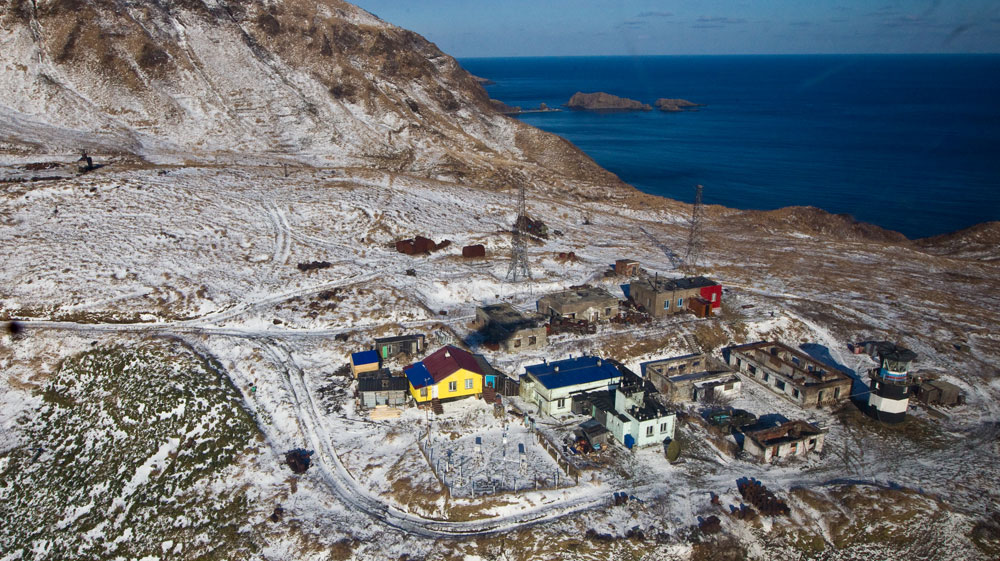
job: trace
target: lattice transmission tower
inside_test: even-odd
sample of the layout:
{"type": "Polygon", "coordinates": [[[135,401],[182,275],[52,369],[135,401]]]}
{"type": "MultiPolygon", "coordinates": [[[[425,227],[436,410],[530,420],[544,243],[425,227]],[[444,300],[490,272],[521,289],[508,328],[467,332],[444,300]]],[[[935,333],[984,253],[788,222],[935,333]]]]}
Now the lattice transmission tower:
{"type": "Polygon", "coordinates": [[[528,226],[528,219],[526,211],[526,182],[522,180],[519,187],[517,209],[517,215],[512,232],[512,246],[510,263],[506,279],[512,282],[518,282],[518,280],[532,279],[530,267],[528,262],[526,230],[528,226]]]}
{"type": "Polygon", "coordinates": [[[697,184],[694,204],[692,208],[688,241],[684,262],[685,267],[692,272],[697,268],[697,263],[699,256],[701,241],[701,224],[703,212],[702,198],[703,192],[703,186],[697,184]]]}

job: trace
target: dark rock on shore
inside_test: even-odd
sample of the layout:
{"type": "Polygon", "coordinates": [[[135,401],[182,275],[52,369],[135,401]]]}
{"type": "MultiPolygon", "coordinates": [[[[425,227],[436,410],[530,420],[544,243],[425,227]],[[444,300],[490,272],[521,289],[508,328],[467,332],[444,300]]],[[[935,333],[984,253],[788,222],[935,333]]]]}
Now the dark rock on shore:
{"type": "Polygon", "coordinates": [[[647,111],[653,110],[650,105],[634,100],[617,96],[603,92],[590,93],[576,92],[565,106],[574,109],[600,111],[634,111],[636,110],[647,111]]]}
{"type": "Polygon", "coordinates": [[[695,110],[704,105],[691,102],[687,100],[681,99],[660,98],[656,100],[655,105],[658,108],[662,111],[675,112],[695,110]]]}
{"type": "Polygon", "coordinates": [[[522,112],[521,107],[517,106],[511,106],[499,100],[493,99],[489,99],[491,104],[496,111],[505,114],[518,114],[522,112]]]}

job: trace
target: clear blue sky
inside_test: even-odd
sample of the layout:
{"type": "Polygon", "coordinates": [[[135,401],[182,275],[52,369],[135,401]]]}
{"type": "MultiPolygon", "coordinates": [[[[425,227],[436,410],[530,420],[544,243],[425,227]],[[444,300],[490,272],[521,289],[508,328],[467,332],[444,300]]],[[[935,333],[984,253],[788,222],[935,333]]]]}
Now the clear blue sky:
{"type": "Polygon", "coordinates": [[[1000,52],[1000,0],[670,0],[652,1],[630,0],[355,0],[356,4],[387,21],[422,34],[447,53],[457,57],[697,54],[909,53],[1000,52]]]}

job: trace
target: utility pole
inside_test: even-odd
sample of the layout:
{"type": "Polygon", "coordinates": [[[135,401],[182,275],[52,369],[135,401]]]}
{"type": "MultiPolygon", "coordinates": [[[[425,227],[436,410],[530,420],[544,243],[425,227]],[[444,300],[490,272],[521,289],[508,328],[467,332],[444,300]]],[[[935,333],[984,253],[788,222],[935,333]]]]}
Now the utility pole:
{"type": "Polygon", "coordinates": [[[532,277],[530,267],[528,262],[526,230],[528,223],[528,219],[526,211],[526,181],[522,180],[519,187],[517,209],[517,214],[512,233],[512,250],[510,263],[506,278],[509,282],[517,282],[525,279],[529,281],[532,277]]]}
{"type": "Polygon", "coordinates": [[[703,190],[703,185],[696,185],[696,191],[695,200],[690,221],[689,234],[686,252],[684,259],[684,265],[688,272],[693,274],[697,268],[697,264],[701,242],[701,224],[703,212],[702,198],[703,190]]]}

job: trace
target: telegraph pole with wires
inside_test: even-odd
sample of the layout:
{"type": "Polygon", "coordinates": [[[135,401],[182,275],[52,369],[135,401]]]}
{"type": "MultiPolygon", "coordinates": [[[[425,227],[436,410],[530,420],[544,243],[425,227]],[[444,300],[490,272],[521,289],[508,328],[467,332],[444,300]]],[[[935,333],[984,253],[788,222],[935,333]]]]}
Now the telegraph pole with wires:
{"type": "Polygon", "coordinates": [[[509,282],[517,282],[521,280],[532,280],[532,275],[528,261],[527,248],[527,234],[528,220],[526,209],[526,182],[522,180],[519,187],[517,209],[517,214],[512,233],[512,246],[510,263],[506,278],[509,282]]]}
{"type": "Polygon", "coordinates": [[[693,274],[697,268],[697,264],[701,243],[701,224],[703,212],[702,198],[703,192],[703,185],[697,185],[696,188],[695,200],[692,209],[686,253],[683,261],[684,265],[688,272],[693,274]]]}

